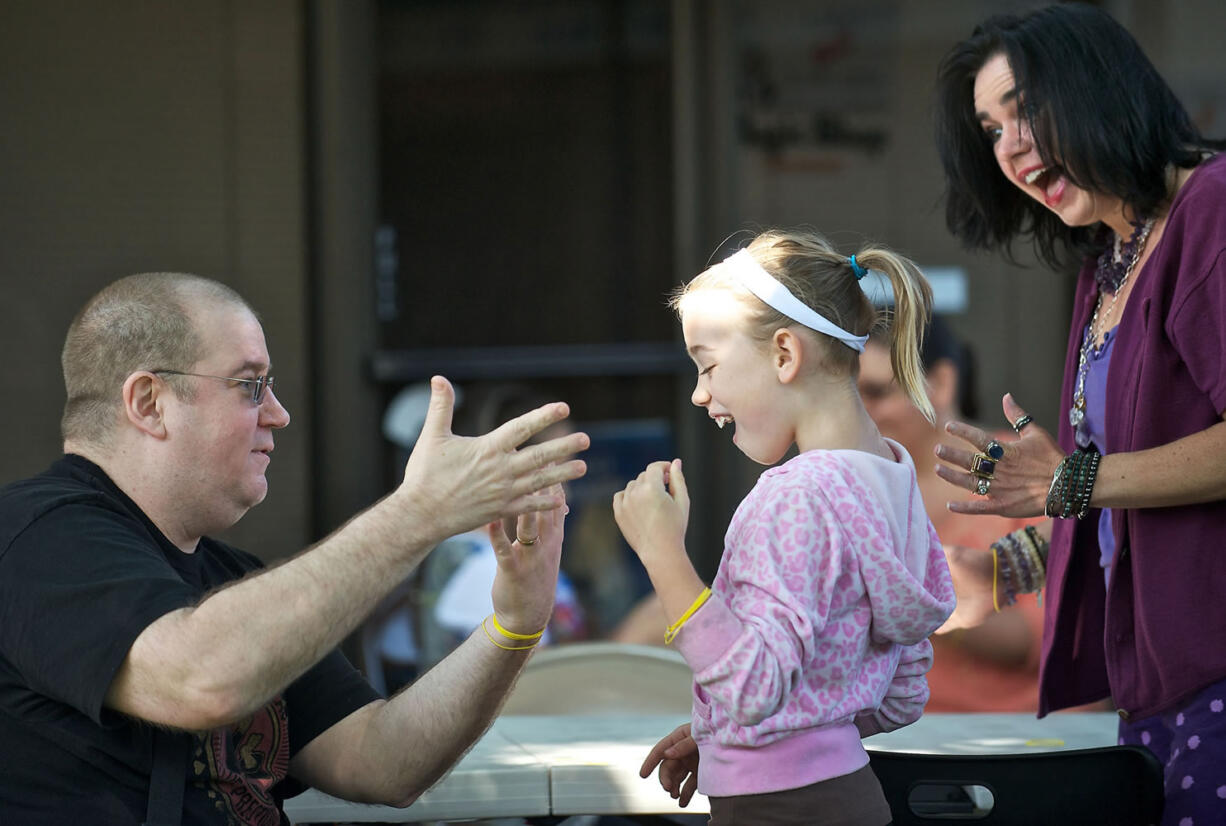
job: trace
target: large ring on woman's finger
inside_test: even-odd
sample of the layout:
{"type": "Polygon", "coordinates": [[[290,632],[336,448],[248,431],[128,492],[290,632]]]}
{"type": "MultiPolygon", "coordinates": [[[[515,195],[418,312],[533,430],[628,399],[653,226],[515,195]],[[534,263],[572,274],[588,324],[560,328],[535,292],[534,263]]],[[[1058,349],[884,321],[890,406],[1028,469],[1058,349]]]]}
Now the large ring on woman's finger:
{"type": "Polygon", "coordinates": [[[1027,425],[1033,421],[1033,417],[1028,414],[1024,414],[1017,419],[1016,421],[1012,422],[1012,427],[1016,432],[1020,434],[1022,429],[1027,425]]]}
{"type": "Polygon", "coordinates": [[[529,539],[525,539],[517,535],[516,539],[521,546],[530,546],[536,544],[539,538],[540,537],[534,537],[529,539]]]}
{"type": "Polygon", "coordinates": [[[991,480],[987,478],[978,478],[975,492],[981,496],[987,496],[989,493],[991,484],[991,480]]]}
{"type": "Polygon", "coordinates": [[[976,453],[972,458],[970,466],[970,472],[974,475],[982,479],[990,480],[994,478],[994,473],[996,465],[996,461],[991,457],[983,453],[976,453]]]}
{"type": "Polygon", "coordinates": [[[1002,444],[995,439],[991,439],[987,444],[984,452],[993,460],[999,462],[1004,456],[1004,448],[1002,444]]]}

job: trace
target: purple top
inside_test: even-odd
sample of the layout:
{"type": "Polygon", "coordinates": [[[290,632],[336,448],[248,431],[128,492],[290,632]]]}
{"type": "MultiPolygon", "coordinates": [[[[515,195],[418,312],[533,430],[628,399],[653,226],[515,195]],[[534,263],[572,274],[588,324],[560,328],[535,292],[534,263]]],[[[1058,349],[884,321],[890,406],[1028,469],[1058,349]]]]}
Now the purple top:
{"type": "MultiPolygon", "coordinates": [[[[1106,444],[1106,403],[1107,381],[1113,343],[1119,326],[1106,331],[1101,347],[1091,349],[1088,355],[1084,392],[1086,404],[1084,426],[1089,442],[1098,447],[1100,453],[1105,452],[1101,446],[1106,444]]],[[[1112,509],[1103,508],[1098,521],[1098,537],[1100,556],[1100,564],[1104,572],[1104,583],[1109,582],[1110,570],[1114,559],[1116,544],[1111,525],[1112,509]]]]}
{"type": "MultiPolygon", "coordinates": [[[[1112,533],[1119,543],[1110,581],[1105,587],[1100,563],[1096,512],[1084,520],[1055,520],[1047,573],[1046,615],[1040,676],[1040,714],[1112,696],[1126,719],[1158,713],[1226,675],[1226,501],[1185,506],[1115,510],[1110,517],[1112,533]]],[[[1201,164],[1173,200],[1163,234],[1136,280],[1118,325],[1103,399],[1111,415],[1103,424],[1103,453],[1133,452],[1164,445],[1221,423],[1226,399],[1226,156],[1220,155],[1201,164]]],[[[1075,295],[1060,410],[1071,405],[1081,338],[1096,301],[1092,259],[1082,268],[1075,295]]],[[[1075,447],[1071,425],[1061,420],[1058,439],[1065,452],[1075,447]]]]}

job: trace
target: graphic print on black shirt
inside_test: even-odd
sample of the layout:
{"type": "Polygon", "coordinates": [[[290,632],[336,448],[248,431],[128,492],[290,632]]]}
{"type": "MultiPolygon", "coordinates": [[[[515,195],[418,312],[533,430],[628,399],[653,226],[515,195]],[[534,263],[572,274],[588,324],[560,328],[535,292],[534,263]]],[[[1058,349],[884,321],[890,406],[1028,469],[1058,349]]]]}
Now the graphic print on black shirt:
{"type": "Polygon", "coordinates": [[[278,826],[284,821],[271,788],[287,776],[289,764],[288,722],[284,702],[280,697],[243,722],[197,736],[191,766],[192,782],[206,789],[211,803],[229,826],[278,826]]]}

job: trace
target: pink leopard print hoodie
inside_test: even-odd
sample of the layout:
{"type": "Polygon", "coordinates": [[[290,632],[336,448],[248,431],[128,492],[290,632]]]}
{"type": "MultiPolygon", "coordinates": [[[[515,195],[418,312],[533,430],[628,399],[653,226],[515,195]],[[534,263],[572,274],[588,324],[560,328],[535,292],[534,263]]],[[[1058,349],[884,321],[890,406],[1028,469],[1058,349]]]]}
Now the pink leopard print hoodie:
{"type": "Polygon", "coordinates": [[[674,642],[695,673],[692,734],[699,747],[699,791],[714,796],[753,794],[796,788],[855,771],[869,762],[860,737],[905,726],[919,718],[929,695],[925,675],[932,663],[932,647],[926,638],[952,613],[956,599],[941,546],[923,507],[912,460],[900,444],[887,440],[897,457],[895,462],[854,450],[813,450],[766,471],[735,512],[727,531],[723,556],[708,600],[683,627],[674,642]]]}

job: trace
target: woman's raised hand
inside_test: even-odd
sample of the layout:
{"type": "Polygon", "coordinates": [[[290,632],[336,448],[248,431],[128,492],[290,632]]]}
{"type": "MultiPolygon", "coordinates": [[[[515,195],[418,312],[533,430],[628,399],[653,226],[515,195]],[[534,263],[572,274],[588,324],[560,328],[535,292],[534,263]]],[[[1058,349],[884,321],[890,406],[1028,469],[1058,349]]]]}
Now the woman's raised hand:
{"type": "Polygon", "coordinates": [[[1011,394],[1005,394],[1002,406],[1007,419],[1021,435],[1017,441],[998,442],[985,430],[960,422],[946,424],[947,432],[965,441],[969,447],[963,448],[942,444],[936,448],[936,455],[942,463],[935,468],[938,475],[950,484],[978,493],[978,497],[969,500],[949,502],[950,511],[971,514],[993,514],[1011,517],[1031,517],[1043,514],[1053,475],[1064,457],[1064,453],[1049,432],[1035,423],[1013,399],[1011,394]],[[991,468],[984,462],[994,450],[1000,454],[1000,459],[993,459],[991,468]]]}

